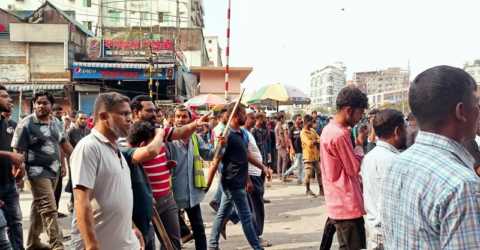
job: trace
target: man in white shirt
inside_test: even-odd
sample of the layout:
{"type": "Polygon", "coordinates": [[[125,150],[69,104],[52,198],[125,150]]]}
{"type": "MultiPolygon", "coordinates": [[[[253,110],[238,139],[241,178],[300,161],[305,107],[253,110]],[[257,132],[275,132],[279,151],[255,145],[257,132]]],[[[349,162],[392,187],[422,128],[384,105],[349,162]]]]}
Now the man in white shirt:
{"type": "Polygon", "coordinates": [[[399,111],[391,109],[386,109],[377,113],[375,118],[372,123],[373,128],[376,134],[379,138],[375,147],[364,157],[361,167],[361,173],[363,181],[364,204],[367,214],[366,218],[369,229],[368,248],[378,250],[384,249],[381,231],[381,224],[379,212],[381,205],[381,200],[379,191],[379,187],[384,170],[389,167],[391,160],[395,158],[400,152],[399,150],[406,149],[407,143],[407,139],[406,124],[404,120],[403,114],[399,111]]]}
{"type": "Polygon", "coordinates": [[[72,182],[74,190],[75,206],[75,211],[72,223],[71,244],[73,250],[87,249],[92,250],[140,250],[143,245],[143,237],[132,221],[133,197],[129,167],[116,142],[118,137],[126,137],[131,123],[129,102],[129,98],[114,92],[101,94],[97,99],[94,106],[95,119],[96,123],[90,134],[82,139],[77,145],[71,156],[72,182]]]}

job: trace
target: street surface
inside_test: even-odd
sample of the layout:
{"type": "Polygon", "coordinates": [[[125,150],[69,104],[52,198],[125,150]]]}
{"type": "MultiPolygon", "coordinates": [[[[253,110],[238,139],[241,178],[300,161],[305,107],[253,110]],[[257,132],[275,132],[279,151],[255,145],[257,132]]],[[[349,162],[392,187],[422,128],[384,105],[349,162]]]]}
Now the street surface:
{"type": "MultiPolygon", "coordinates": [[[[265,249],[319,249],[324,224],[327,218],[326,211],[325,202],[323,197],[311,198],[304,197],[305,187],[297,185],[295,180],[286,184],[278,180],[276,175],[273,175],[274,179],[270,188],[266,187],[265,194],[265,198],[273,202],[269,204],[265,204],[266,214],[266,219],[263,238],[274,244],[273,246],[265,249]]],[[[220,248],[224,250],[231,250],[235,249],[242,250],[251,249],[243,233],[241,223],[234,225],[229,221],[226,231],[227,235],[227,240],[220,239],[220,248]]],[[[69,193],[63,192],[61,198],[59,211],[69,215],[68,217],[59,219],[61,229],[63,230],[65,249],[70,250],[70,242],[69,238],[71,230],[71,224],[72,216],[68,213],[67,206],[70,197],[69,193]]],[[[216,191],[216,179],[201,206],[204,221],[206,225],[207,242],[208,242],[215,215],[215,214],[208,204],[216,191]]],[[[25,186],[25,190],[20,196],[20,200],[23,216],[24,241],[26,241],[28,231],[30,208],[32,199],[29,190],[25,186]]],[[[195,248],[193,241],[184,245],[184,249],[194,250],[195,248]]],[[[316,182],[311,184],[313,193],[318,194],[318,187],[316,182]]],[[[41,238],[44,243],[48,243],[48,238],[46,234],[42,233],[41,238]]],[[[337,249],[338,245],[335,237],[332,249],[337,249]]],[[[63,179],[63,184],[66,185],[68,176],[63,179]]],[[[208,168],[203,169],[207,175],[208,168]]]]}

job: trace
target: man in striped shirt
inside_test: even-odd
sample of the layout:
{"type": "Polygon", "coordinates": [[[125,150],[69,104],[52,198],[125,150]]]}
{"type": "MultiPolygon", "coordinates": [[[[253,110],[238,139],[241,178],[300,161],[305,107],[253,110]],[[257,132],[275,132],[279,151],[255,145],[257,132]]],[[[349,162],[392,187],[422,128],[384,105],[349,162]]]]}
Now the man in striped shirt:
{"type": "Polygon", "coordinates": [[[375,250],[380,250],[384,249],[382,238],[380,217],[378,213],[378,209],[381,205],[379,199],[379,186],[383,173],[389,166],[391,162],[402,150],[406,149],[407,138],[406,125],[403,114],[399,111],[391,109],[385,109],[377,113],[372,123],[373,129],[379,138],[374,148],[367,154],[363,160],[361,168],[361,173],[363,182],[364,206],[367,213],[366,220],[369,228],[368,249],[375,250]]]}
{"type": "Polygon", "coordinates": [[[460,145],[463,141],[475,138],[479,120],[479,99],[476,93],[477,85],[471,75],[460,69],[448,66],[438,66],[420,73],[411,84],[409,91],[409,104],[420,128],[415,143],[403,153],[395,158],[385,171],[380,184],[380,192],[382,200],[380,211],[384,244],[387,249],[480,249],[480,180],[473,169],[474,158],[460,145]]]}
{"type": "MultiPolygon", "coordinates": [[[[143,167],[149,179],[152,189],[153,197],[155,201],[154,203],[174,249],[180,249],[181,245],[181,241],[180,228],[178,216],[178,208],[170,189],[170,171],[176,164],[176,162],[167,160],[164,147],[162,148],[159,155],[153,160],[142,162],[143,167]]],[[[149,96],[141,95],[132,99],[130,105],[133,115],[133,123],[141,120],[148,121],[155,125],[156,120],[155,105],[149,96]]],[[[165,131],[164,142],[169,142],[189,137],[196,132],[197,127],[202,126],[208,122],[210,112],[208,114],[181,128],[165,127],[165,131]]],[[[162,244],[162,249],[165,249],[164,244],[162,244]]]]}

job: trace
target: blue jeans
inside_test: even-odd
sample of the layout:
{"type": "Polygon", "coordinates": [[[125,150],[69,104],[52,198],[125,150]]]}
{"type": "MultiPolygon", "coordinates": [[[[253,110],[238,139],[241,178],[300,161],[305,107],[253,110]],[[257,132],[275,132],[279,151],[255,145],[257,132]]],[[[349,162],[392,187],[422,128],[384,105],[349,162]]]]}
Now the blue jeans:
{"type": "Polygon", "coordinates": [[[287,176],[287,178],[289,174],[293,172],[293,170],[299,167],[298,178],[297,182],[300,183],[302,180],[304,166],[303,159],[303,154],[301,153],[296,153],[295,156],[294,160],[294,164],[285,172],[284,176],[287,176]]]}
{"type": "MultiPolygon", "coordinates": [[[[220,184],[221,183],[219,183],[215,194],[213,198],[212,197],[212,201],[218,204],[222,203],[221,202],[222,192],[222,188],[220,184]]],[[[222,168],[222,164],[220,163],[219,162],[218,169],[218,175],[220,178],[222,168]]]]}
{"type": "MultiPolygon", "coordinates": [[[[4,218],[6,221],[7,233],[11,246],[13,250],[24,250],[23,243],[22,215],[19,202],[19,195],[16,182],[15,181],[9,184],[0,186],[0,200],[4,201],[4,205],[1,209],[3,213],[4,218]]],[[[4,249],[0,247],[0,249],[4,249]]]]}
{"type": "Polygon", "coordinates": [[[220,234],[227,219],[231,214],[234,207],[236,210],[242,224],[243,231],[251,247],[255,250],[262,250],[264,249],[261,245],[258,237],[255,231],[253,224],[252,215],[249,207],[246,190],[242,188],[237,190],[224,189],[223,191],[220,208],[216,215],[212,228],[211,238],[210,239],[209,248],[217,249],[219,244],[218,243],[220,234]]]}
{"type": "Polygon", "coordinates": [[[6,221],[2,212],[0,212],[0,250],[11,250],[9,241],[7,239],[6,233],[7,221],[6,221]]]}

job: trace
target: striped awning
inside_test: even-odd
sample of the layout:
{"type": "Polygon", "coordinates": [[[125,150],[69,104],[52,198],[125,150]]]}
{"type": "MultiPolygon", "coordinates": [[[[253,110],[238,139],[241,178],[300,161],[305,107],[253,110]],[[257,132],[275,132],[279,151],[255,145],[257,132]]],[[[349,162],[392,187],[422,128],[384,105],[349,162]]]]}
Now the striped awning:
{"type": "MultiPolygon", "coordinates": [[[[108,63],[88,62],[75,62],[74,61],[73,66],[87,67],[94,68],[112,68],[133,69],[146,69],[150,67],[150,65],[148,64],[142,64],[122,63],[108,63]]],[[[176,66],[173,64],[154,64],[153,68],[172,68],[176,66]]]]}
{"type": "Polygon", "coordinates": [[[56,90],[63,90],[65,84],[35,84],[37,85],[29,84],[15,84],[9,85],[5,84],[4,86],[5,86],[8,92],[12,92],[29,91],[33,91],[35,87],[36,91],[43,90],[49,91],[56,90]]]}

